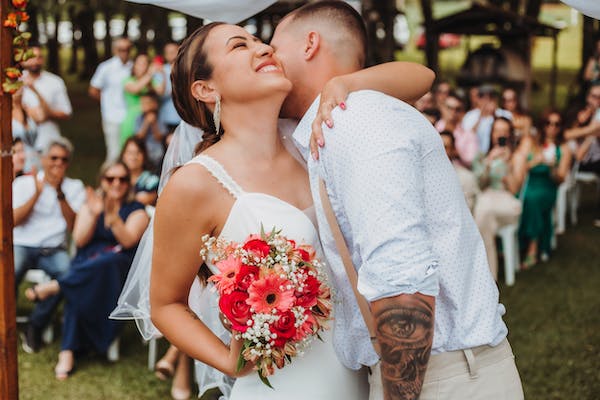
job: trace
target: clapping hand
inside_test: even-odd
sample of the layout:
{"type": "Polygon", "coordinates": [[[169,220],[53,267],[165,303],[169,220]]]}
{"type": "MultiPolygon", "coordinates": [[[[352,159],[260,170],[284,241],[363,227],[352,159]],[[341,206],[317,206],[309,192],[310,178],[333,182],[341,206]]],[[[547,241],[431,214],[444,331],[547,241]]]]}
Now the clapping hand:
{"type": "Polygon", "coordinates": [[[99,195],[92,187],[86,187],[86,205],[90,212],[96,217],[103,211],[104,207],[104,203],[101,195],[99,195]]]}
{"type": "Polygon", "coordinates": [[[45,183],[46,183],[44,179],[39,179],[37,175],[38,171],[36,166],[32,166],[31,169],[30,174],[33,176],[35,184],[35,189],[37,194],[41,193],[44,187],[45,183]]]}

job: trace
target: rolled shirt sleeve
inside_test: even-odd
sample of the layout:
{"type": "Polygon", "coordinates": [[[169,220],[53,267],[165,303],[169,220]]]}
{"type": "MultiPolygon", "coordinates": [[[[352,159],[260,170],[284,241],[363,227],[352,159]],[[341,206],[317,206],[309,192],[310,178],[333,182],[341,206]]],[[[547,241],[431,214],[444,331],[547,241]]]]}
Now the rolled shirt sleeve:
{"type": "Polygon", "coordinates": [[[427,150],[418,136],[424,128],[434,129],[424,124],[408,105],[376,92],[363,91],[349,96],[347,111],[334,111],[334,128],[327,132],[327,144],[323,150],[321,168],[326,180],[333,207],[344,215],[351,230],[354,248],[358,253],[358,291],[371,301],[403,294],[420,293],[435,296],[440,292],[437,271],[438,261],[433,251],[425,220],[424,209],[422,165],[427,162],[427,150]]]}

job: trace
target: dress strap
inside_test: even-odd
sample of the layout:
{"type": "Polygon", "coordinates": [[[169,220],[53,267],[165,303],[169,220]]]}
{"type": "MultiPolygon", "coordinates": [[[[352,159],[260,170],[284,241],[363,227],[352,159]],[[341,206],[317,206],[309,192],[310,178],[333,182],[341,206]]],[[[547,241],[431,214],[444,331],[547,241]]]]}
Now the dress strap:
{"type": "Polygon", "coordinates": [[[221,184],[233,197],[237,199],[241,195],[245,192],[242,189],[233,179],[226,171],[222,165],[214,159],[206,155],[201,154],[188,161],[188,163],[194,163],[203,165],[221,184]]]}

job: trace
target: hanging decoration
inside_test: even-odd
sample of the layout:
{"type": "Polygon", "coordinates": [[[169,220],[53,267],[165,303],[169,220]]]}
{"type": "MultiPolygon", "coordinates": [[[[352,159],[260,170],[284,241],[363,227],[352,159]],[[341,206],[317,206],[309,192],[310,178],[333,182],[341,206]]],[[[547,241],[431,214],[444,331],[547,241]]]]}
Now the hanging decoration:
{"type": "Polygon", "coordinates": [[[28,47],[28,42],[31,37],[30,33],[20,29],[22,23],[29,21],[29,16],[25,10],[29,0],[11,0],[12,9],[8,13],[6,18],[3,22],[4,28],[13,30],[14,36],[12,43],[13,47],[13,58],[15,66],[4,69],[4,80],[2,84],[2,90],[7,93],[14,94],[23,84],[20,79],[22,72],[20,65],[21,62],[26,60],[32,56],[32,52],[28,47]]]}

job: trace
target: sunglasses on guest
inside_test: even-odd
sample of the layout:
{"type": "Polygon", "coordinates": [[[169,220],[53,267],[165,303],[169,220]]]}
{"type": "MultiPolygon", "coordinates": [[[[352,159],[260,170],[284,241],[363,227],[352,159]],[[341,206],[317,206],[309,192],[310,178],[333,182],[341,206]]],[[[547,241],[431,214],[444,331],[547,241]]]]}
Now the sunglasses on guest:
{"type": "Polygon", "coordinates": [[[127,176],[104,176],[103,178],[107,183],[112,184],[116,179],[119,184],[129,183],[130,178],[127,176]]]}
{"type": "Polygon", "coordinates": [[[53,155],[49,156],[49,158],[52,162],[60,161],[59,160],[63,163],[68,163],[69,161],[69,157],[65,157],[53,155]]]}

